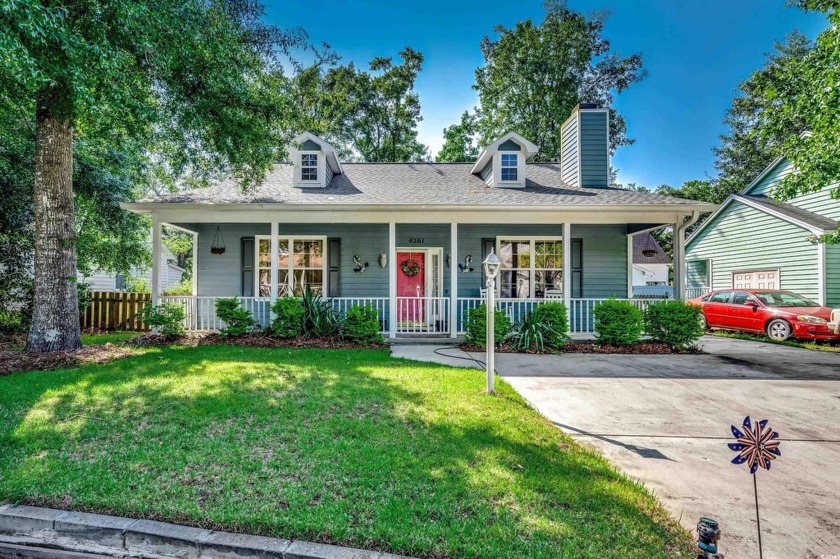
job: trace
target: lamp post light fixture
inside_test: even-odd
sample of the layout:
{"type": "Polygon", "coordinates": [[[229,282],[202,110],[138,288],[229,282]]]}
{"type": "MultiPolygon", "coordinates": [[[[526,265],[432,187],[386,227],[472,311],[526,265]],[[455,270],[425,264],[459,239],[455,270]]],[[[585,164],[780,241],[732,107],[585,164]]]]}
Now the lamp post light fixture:
{"type": "Polygon", "coordinates": [[[487,394],[494,394],[494,382],[495,338],[494,330],[495,322],[495,279],[498,274],[501,264],[499,259],[492,248],[483,263],[486,278],[487,296],[486,321],[487,336],[486,341],[486,358],[487,394]]]}

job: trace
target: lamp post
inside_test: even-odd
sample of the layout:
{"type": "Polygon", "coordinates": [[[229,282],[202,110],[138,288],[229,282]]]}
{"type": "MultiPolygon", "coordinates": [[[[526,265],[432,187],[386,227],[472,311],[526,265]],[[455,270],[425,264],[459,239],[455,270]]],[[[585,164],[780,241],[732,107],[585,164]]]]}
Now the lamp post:
{"type": "Polygon", "coordinates": [[[486,346],[486,357],[487,393],[494,394],[494,382],[495,338],[494,330],[495,322],[495,279],[499,271],[501,262],[492,248],[483,263],[486,278],[487,294],[487,301],[486,324],[487,333],[486,346]]]}

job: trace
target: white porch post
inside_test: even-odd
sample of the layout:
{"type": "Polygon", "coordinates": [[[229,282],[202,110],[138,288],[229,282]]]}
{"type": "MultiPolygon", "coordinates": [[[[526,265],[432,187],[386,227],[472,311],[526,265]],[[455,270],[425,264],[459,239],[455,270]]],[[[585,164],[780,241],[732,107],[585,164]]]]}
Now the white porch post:
{"type": "Polygon", "coordinates": [[[389,225],[389,314],[389,338],[396,338],[396,333],[397,309],[396,286],[396,226],[395,222],[390,222],[389,225]]]}
{"type": "Polygon", "coordinates": [[[192,276],[191,289],[193,297],[198,296],[198,268],[199,246],[199,234],[193,231],[192,236],[192,261],[191,270],[192,276]]]}
{"type": "MultiPolygon", "coordinates": [[[[278,222],[273,218],[270,225],[270,252],[271,256],[270,277],[270,307],[272,310],[277,297],[279,273],[278,270],[279,250],[278,229],[278,222]]],[[[274,319],[273,311],[271,311],[271,318],[274,319]]],[[[258,292],[256,295],[259,296],[258,292]]]]}
{"type": "Polygon", "coordinates": [[[627,234],[627,298],[629,299],[633,298],[633,279],[634,241],[634,234],[627,234]]]}
{"type": "MultiPolygon", "coordinates": [[[[563,225],[563,243],[562,247],[563,253],[562,269],[563,277],[563,301],[567,309],[567,318],[570,322],[571,316],[571,293],[572,287],[571,271],[572,267],[571,258],[571,223],[567,221],[563,225]]],[[[571,322],[569,324],[571,328],[571,322]]]]}
{"type": "Polygon", "coordinates": [[[457,307],[458,303],[458,275],[459,271],[458,266],[459,259],[458,252],[458,226],[457,222],[452,222],[450,236],[450,305],[449,320],[450,338],[457,338],[458,332],[458,311],[457,307]]]}
{"type": "Polygon", "coordinates": [[[156,305],[160,304],[160,300],[161,292],[160,288],[161,272],[160,268],[162,248],[162,224],[157,216],[153,216],[152,227],[152,282],[151,289],[152,305],[156,305]]]}
{"type": "Polygon", "coordinates": [[[674,225],[673,259],[674,275],[674,298],[681,301],[685,299],[685,260],[684,256],[685,248],[685,237],[684,230],[681,229],[682,223],[681,221],[674,225]]]}

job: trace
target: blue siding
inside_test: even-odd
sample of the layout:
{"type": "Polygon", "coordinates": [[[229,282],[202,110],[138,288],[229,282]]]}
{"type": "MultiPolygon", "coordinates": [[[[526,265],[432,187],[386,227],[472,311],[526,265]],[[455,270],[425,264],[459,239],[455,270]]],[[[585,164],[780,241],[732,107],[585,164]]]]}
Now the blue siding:
{"type": "Polygon", "coordinates": [[[498,151],[520,151],[522,150],[521,146],[512,140],[509,139],[498,146],[498,151]]]}
{"type": "Polygon", "coordinates": [[[604,111],[593,112],[581,111],[580,116],[580,125],[581,129],[580,136],[581,148],[580,153],[581,187],[604,188],[609,186],[609,161],[607,124],[608,120],[608,113],[604,111]]]}
{"type": "Polygon", "coordinates": [[[322,150],[321,145],[311,140],[306,140],[301,146],[301,150],[306,151],[318,151],[322,150]]]}
{"type": "Polygon", "coordinates": [[[572,225],[572,238],[581,238],[583,243],[583,298],[603,298],[612,297],[623,298],[627,296],[628,282],[627,261],[628,263],[626,229],[626,225],[572,225]]]}
{"type": "Polygon", "coordinates": [[[775,195],[775,189],[782,180],[793,171],[793,166],[791,162],[786,159],[781,159],[770,171],[763,179],[751,187],[745,194],[752,195],[763,195],[773,199],[775,195]]]}
{"type": "Polygon", "coordinates": [[[487,184],[492,186],[493,178],[492,173],[493,169],[492,164],[492,157],[491,159],[480,172],[480,176],[487,184]]]}
{"type": "Polygon", "coordinates": [[[826,305],[831,307],[840,308],[840,245],[826,245],[826,256],[825,260],[826,270],[826,305]]]}

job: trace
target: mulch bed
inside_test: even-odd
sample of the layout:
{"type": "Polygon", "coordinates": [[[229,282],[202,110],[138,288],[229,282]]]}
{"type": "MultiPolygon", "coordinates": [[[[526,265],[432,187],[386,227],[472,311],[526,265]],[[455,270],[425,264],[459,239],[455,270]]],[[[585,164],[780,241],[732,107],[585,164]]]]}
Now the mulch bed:
{"type": "MultiPolygon", "coordinates": [[[[693,347],[682,349],[675,348],[660,342],[644,341],[628,346],[621,346],[602,344],[592,341],[571,341],[561,350],[540,352],[533,350],[525,352],[520,352],[514,349],[508,344],[502,344],[495,350],[500,353],[558,354],[627,354],[650,355],[677,354],[703,354],[702,350],[697,347],[693,347]]],[[[461,349],[470,352],[484,352],[485,348],[470,344],[461,344],[461,349]]]]}
{"type": "Polygon", "coordinates": [[[215,333],[206,335],[198,339],[198,345],[227,345],[243,347],[278,348],[305,348],[328,349],[371,349],[385,347],[384,343],[363,345],[348,341],[343,341],[326,338],[309,338],[299,337],[286,339],[270,337],[257,332],[238,337],[230,337],[215,333]]]}
{"type": "Polygon", "coordinates": [[[113,344],[102,344],[104,345],[86,346],[79,350],[71,352],[59,352],[45,353],[29,352],[18,350],[6,350],[0,351],[0,376],[7,375],[14,372],[18,372],[52,370],[78,367],[83,365],[95,363],[104,363],[132,355],[137,353],[130,348],[113,344]]]}

